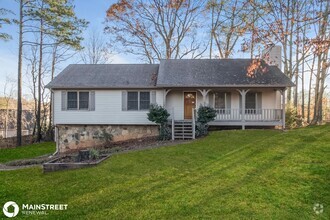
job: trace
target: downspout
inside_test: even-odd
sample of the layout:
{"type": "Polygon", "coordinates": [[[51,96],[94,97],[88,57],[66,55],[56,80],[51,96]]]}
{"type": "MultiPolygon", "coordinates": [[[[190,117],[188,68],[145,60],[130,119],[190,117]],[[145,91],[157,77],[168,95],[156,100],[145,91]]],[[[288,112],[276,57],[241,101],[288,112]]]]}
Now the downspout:
{"type": "MultiPolygon", "coordinates": [[[[59,138],[58,132],[59,134],[58,130],[59,132],[58,126],[57,128],[56,124],[54,128],[55,130],[54,140],[56,144],[56,150],[53,154],[52,156],[54,156],[58,154],[59,152],[59,140],[58,136],[59,138]]],[[[52,103],[52,116],[51,114],[52,119],[52,123],[55,124],[54,111],[55,113],[54,109],[55,111],[54,100],[54,94],[53,90],[51,90],[52,96],[51,95],[52,99],[51,101],[52,103]]]]}
{"type": "Polygon", "coordinates": [[[56,150],[53,154],[52,156],[56,156],[59,152],[59,143],[58,145],[59,141],[58,128],[59,127],[55,126],[55,136],[56,150]]]}

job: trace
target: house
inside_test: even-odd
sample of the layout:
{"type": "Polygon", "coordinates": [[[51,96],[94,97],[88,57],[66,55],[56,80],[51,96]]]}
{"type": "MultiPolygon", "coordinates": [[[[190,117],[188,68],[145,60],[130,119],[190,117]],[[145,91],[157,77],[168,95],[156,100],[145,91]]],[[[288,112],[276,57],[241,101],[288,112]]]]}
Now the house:
{"type": "Polygon", "coordinates": [[[163,60],[158,64],[104,64],[88,65],[80,64],[70,65],[66,68],[51,82],[47,86],[53,94],[53,122],[56,129],[56,140],[59,151],[63,152],[96,145],[104,141],[104,134],[109,133],[113,134],[115,141],[154,136],[158,134],[158,127],[147,119],[147,114],[150,104],[158,104],[164,106],[169,111],[174,133],[174,128],[182,129],[180,138],[194,138],[191,133],[183,130],[188,128],[192,129],[195,116],[194,110],[201,105],[208,105],[214,107],[217,112],[216,120],[209,125],[224,126],[241,126],[244,130],[245,126],[285,126],[285,89],[294,85],[288,77],[284,75],[278,67],[270,66],[263,62],[262,66],[268,70],[265,72],[257,71],[254,77],[247,76],[247,68],[251,63],[251,59],[193,59],[190,60],[163,60]]]}

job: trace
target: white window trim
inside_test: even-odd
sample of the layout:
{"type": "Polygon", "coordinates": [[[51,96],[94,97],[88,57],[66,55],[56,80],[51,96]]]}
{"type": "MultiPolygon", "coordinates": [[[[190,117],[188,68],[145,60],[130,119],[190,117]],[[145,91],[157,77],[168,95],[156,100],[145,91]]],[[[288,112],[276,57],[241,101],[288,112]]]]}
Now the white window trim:
{"type": "Polygon", "coordinates": [[[127,103],[127,111],[137,111],[142,112],[145,111],[145,112],[149,110],[150,109],[142,109],[141,111],[140,106],[140,92],[148,92],[149,94],[149,105],[151,105],[151,91],[149,90],[131,90],[127,91],[127,98],[126,103],[127,101],[126,105],[127,103]],[[137,92],[138,94],[138,108],[137,110],[135,109],[128,109],[128,101],[129,103],[128,97],[128,93],[130,93],[131,92],[137,92]]]}
{"type": "Polygon", "coordinates": [[[74,90],[76,91],[67,91],[67,111],[89,111],[90,106],[90,102],[89,98],[90,94],[90,91],[82,90],[76,90],[78,91],[74,90]],[[88,92],[88,107],[85,109],[79,109],[79,93],[81,92],[88,92]],[[69,98],[68,96],[69,92],[76,92],[77,94],[77,108],[73,109],[69,109],[69,98]]]}
{"type": "Polygon", "coordinates": [[[230,92],[214,92],[213,95],[213,100],[214,106],[212,107],[216,108],[215,104],[216,102],[215,101],[216,93],[224,93],[225,95],[224,94],[225,101],[224,99],[225,105],[225,109],[228,109],[227,102],[227,94],[230,92]]]}

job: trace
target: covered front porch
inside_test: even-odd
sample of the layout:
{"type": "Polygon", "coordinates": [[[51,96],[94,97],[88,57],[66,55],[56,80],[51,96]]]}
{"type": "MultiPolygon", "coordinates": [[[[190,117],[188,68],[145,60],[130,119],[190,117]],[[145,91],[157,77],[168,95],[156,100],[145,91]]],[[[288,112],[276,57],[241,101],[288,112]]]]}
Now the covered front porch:
{"type": "Polygon", "coordinates": [[[247,126],[280,126],[285,129],[285,88],[268,88],[252,87],[250,88],[184,88],[168,89],[164,90],[164,105],[171,115],[170,117],[172,121],[195,121],[196,117],[196,110],[199,106],[204,105],[210,106],[216,109],[217,113],[216,119],[208,125],[212,126],[241,126],[243,130],[247,126]]]}

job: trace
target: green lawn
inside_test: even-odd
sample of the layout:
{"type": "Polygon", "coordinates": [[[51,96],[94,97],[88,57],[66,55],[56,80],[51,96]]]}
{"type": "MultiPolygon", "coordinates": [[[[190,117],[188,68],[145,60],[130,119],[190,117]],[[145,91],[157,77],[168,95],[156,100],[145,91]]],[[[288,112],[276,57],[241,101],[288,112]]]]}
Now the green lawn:
{"type": "Polygon", "coordinates": [[[55,143],[51,142],[43,142],[45,143],[33,144],[16,148],[0,149],[0,163],[4,163],[9,161],[23,159],[28,159],[40,156],[47,154],[50,154],[55,152],[55,143]]]}
{"type": "MultiPolygon", "coordinates": [[[[41,168],[36,167],[22,170],[0,172],[0,208],[8,199],[19,204],[61,203],[68,204],[68,211],[49,211],[47,215],[39,218],[60,219],[194,219],[202,218],[225,219],[330,219],[330,126],[320,126],[294,130],[286,132],[270,130],[225,131],[213,132],[207,137],[188,144],[119,154],[115,155],[97,167],[84,169],[43,174],[41,168]],[[324,207],[323,213],[318,215],[313,211],[314,203],[321,203],[324,207]]],[[[31,217],[19,213],[19,217],[31,217]]]]}

